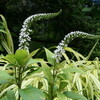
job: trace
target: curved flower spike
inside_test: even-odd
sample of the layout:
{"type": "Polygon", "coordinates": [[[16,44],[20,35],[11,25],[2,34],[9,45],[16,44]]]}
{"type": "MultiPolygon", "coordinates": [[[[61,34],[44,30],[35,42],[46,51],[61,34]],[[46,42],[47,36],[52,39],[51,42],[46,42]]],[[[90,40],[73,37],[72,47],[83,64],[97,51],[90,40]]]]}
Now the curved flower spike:
{"type": "Polygon", "coordinates": [[[22,29],[20,30],[19,39],[19,49],[27,49],[28,51],[29,47],[29,41],[31,41],[31,37],[29,35],[31,31],[32,33],[32,29],[30,29],[30,27],[32,23],[32,22],[37,21],[43,19],[47,19],[55,17],[60,14],[62,10],[58,11],[60,12],[54,13],[45,13],[41,14],[43,13],[39,14],[36,14],[29,17],[23,22],[22,29]]]}
{"type": "Polygon", "coordinates": [[[73,40],[73,39],[78,37],[90,39],[99,39],[100,37],[100,36],[96,35],[92,35],[84,32],[78,31],[73,31],[75,32],[71,32],[66,35],[65,34],[64,40],[61,41],[58,45],[56,50],[54,50],[54,54],[55,54],[54,58],[55,58],[57,63],[58,62],[60,61],[62,57],[62,53],[64,53],[65,52],[64,47],[68,46],[68,43],[73,40]]]}

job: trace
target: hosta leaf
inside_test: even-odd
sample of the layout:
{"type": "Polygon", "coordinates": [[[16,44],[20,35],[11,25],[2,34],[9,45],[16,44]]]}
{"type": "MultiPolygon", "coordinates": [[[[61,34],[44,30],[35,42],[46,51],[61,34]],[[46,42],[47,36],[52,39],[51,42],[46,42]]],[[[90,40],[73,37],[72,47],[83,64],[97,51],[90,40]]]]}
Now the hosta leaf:
{"type": "Polygon", "coordinates": [[[65,96],[74,100],[87,100],[87,98],[77,93],[72,92],[68,91],[65,91],[64,94],[65,96]]]}
{"type": "Polygon", "coordinates": [[[19,90],[19,94],[20,94],[23,100],[41,100],[45,99],[45,97],[44,93],[40,90],[34,87],[29,87],[25,89],[21,89],[19,90]]]}

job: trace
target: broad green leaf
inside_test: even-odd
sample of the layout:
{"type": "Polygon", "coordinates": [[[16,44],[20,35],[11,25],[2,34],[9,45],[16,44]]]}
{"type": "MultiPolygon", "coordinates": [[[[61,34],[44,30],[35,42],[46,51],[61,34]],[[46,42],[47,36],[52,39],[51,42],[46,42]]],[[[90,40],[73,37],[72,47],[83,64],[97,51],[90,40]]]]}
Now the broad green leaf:
{"type": "Polygon", "coordinates": [[[80,95],[80,94],[68,91],[65,91],[64,94],[66,97],[76,100],[87,100],[87,98],[82,95],[80,95]]]}
{"type": "Polygon", "coordinates": [[[15,95],[13,91],[9,90],[8,92],[7,90],[7,96],[8,100],[16,100],[15,95]]]}
{"type": "Polygon", "coordinates": [[[19,94],[20,94],[23,100],[41,100],[45,99],[45,97],[44,93],[40,90],[34,87],[27,87],[29,88],[21,89],[19,90],[19,94]]]}
{"type": "Polygon", "coordinates": [[[11,64],[17,65],[15,64],[17,64],[17,60],[15,58],[13,54],[9,54],[5,56],[7,57],[3,58],[5,59],[11,64]]]}
{"type": "Polygon", "coordinates": [[[9,82],[9,79],[13,79],[13,77],[11,76],[5,71],[0,70],[0,84],[2,84],[2,82],[7,82],[5,81],[9,82]]]}
{"type": "Polygon", "coordinates": [[[52,65],[54,65],[55,61],[54,57],[53,59],[54,54],[49,50],[45,48],[46,55],[48,62],[52,65]]]}
{"type": "Polygon", "coordinates": [[[28,57],[28,52],[25,50],[17,50],[15,54],[15,58],[19,64],[19,65],[24,66],[27,62],[29,60],[28,57]]]}
{"type": "Polygon", "coordinates": [[[53,77],[51,72],[51,68],[45,63],[41,63],[44,74],[49,83],[52,84],[53,82],[53,77]]]}

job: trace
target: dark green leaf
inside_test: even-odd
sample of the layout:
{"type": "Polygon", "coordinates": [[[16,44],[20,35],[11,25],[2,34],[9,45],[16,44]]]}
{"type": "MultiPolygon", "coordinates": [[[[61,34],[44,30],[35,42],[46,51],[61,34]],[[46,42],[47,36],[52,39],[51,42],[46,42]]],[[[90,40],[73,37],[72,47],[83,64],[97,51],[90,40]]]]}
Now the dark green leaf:
{"type": "Polygon", "coordinates": [[[41,100],[45,99],[45,97],[44,93],[40,90],[34,87],[29,87],[25,89],[20,89],[19,92],[23,100],[41,100]]]}
{"type": "Polygon", "coordinates": [[[72,92],[68,91],[65,91],[64,94],[66,97],[77,100],[87,100],[87,98],[77,93],[72,92]]]}

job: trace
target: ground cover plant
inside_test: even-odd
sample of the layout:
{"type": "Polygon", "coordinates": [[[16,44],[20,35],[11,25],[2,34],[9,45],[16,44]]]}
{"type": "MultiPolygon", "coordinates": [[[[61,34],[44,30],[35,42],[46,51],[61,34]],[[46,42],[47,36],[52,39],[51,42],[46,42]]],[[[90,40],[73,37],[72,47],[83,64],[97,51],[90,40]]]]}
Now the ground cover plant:
{"type": "Polygon", "coordinates": [[[13,39],[7,26],[7,24],[5,19],[1,14],[3,28],[0,31],[0,40],[3,47],[4,47],[8,54],[4,56],[5,55],[1,55],[0,58],[0,100],[99,100],[100,98],[100,83],[99,79],[100,71],[100,62],[98,58],[96,58],[92,61],[89,61],[89,58],[97,43],[94,46],[90,52],[87,57],[85,57],[73,49],[69,47],[68,48],[68,43],[73,40],[73,39],[78,37],[82,38],[93,39],[99,39],[100,37],[100,36],[96,35],[92,35],[87,33],[78,31],[72,32],[65,36],[63,40],[59,44],[53,52],[46,48],[44,48],[44,50],[46,54],[46,58],[47,60],[42,59],[44,58],[35,58],[35,54],[42,50],[38,49],[34,51],[30,53],[29,48],[29,41],[31,41],[30,34],[32,30],[31,27],[32,22],[35,21],[43,19],[47,19],[55,17],[61,13],[61,9],[60,11],[56,13],[40,14],[33,15],[27,18],[23,23],[21,31],[19,37],[19,47],[18,49],[14,51],[13,39]],[[68,51],[71,55],[72,53],[72,58],[67,55],[68,51]]]}

